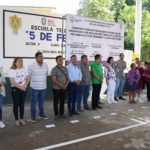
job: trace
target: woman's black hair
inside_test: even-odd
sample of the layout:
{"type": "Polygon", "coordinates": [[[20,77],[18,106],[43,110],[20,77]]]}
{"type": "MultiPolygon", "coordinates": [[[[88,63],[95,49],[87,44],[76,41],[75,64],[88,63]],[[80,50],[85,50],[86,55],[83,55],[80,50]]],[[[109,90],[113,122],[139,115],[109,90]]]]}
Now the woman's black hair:
{"type": "Polygon", "coordinates": [[[107,62],[107,63],[111,63],[109,62],[114,58],[112,57],[108,57],[107,62]]]}
{"type": "Polygon", "coordinates": [[[145,61],[144,65],[148,65],[150,63],[147,61],[145,61]]]}
{"type": "Polygon", "coordinates": [[[132,63],[130,66],[131,70],[134,64],[135,66],[135,63],[132,63]]]}

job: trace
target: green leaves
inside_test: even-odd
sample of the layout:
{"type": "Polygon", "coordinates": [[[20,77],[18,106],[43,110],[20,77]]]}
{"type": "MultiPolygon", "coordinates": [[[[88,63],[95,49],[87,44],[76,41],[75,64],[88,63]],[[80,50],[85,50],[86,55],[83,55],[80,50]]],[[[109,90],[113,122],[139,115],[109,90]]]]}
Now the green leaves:
{"type": "Polygon", "coordinates": [[[114,16],[114,12],[111,7],[112,7],[113,3],[112,0],[81,0],[80,5],[80,9],[77,11],[78,15],[83,16],[93,17],[95,18],[107,20],[113,20],[114,16]]]}
{"type": "MultiPolygon", "coordinates": [[[[129,49],[133,50],[134,48],[134,37],[135,17],[135,0],[81,0],[79,10],[77,11],[78,15],[82,16],[91,17],[104,20],[109,20],[119,22],[123,22],[125,25],[125,49],[129,49]]],[[[143,0],[143,4],[142,23],[142,60],[145,61],[146,59],[150,59],[150,56],[148,54],[150,51],[150,0],[143,0]]]]}

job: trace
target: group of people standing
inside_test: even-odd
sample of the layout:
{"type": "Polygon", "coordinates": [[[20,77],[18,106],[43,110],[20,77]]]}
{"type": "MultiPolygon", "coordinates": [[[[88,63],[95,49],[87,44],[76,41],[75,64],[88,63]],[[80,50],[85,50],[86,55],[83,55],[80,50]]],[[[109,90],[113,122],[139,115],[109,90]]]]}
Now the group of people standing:
{"type": "MultiPolygon", "coordinates": [[[[120,58],[116,63],[113,57],[109,57],[106,63],[103,68],[102,61],[102,56],[99,54],[95,55],[95,60],[90,67],[87,55],[82,55],[79,64],[76,55],[72,55],[70,64],[63,66],[63,56],[56,56],[56,67],[52,68],[51,73],[53,93],[53,99],[54,115],[56,120],[60,118],[65,118],[64,111],[65,113],[65,102],[67,98],[67,103],[69,116],[78,115],[85,110],[91,110],[102,109],[102,103],[100,99],[100,95],[102,84],[105,77],[107,85],[107,100],[109,104],[117,103],[118,99],[125,100],[123,97],[123,89],[125,81],[125,76],[124,71],[126,68],[126,63],[124,60],[124,54],[120,53],[120,58]],[[89,106],[88,101],[90,90],[92,84],[92,98],[91,107],[89,106]]],[[[46,119],[49,118],[45,115],[44,106],[44,102],[47,86],[48,67],[44,60],[42,52],[37,52],[35,55],[36,62],[28,66],[28,70],[24,68],[22,58],[15,58],[9,72],[9,76],[12,88],[12,92],[11,93],[13,101],[13,111],[15,119],[16,126],[25,125],[24,116],[24,107],[26,96],[28,84],[30,83],[31,96],[31,122],[36,122],[36,105],[38,101],[39,113],[39,118],[46,119]]],[[[135,85],[139,83],[141,77],[139,69],[138,65],[136,70],[135,64],[131,64],[131,69],[128,74],[128,80],[130,92],[129,93],[129,101],[130,103],[134,102],[135,93],[137,90],[137,86],[135,85]]],[[[6,126],[2,121],[2,102],[5,95],[5,87],[4,89],[5,80],[3,72],[0,69],[0,128],[4,128],[6,126]]],[[[150,69],[148,66],[142,75],[142,77],[145,76],[145,80],[147,85],[147,90],[150,90],[150,69]]],[[[148,92],[148,99],[150,102],[150,95],[148,92]]],[[[142,88],[139,92],[139,96],[140,95],[142,88]]]]}
{"type": "Polygon", "coordinates": [[[131,65],[131,69],[128,74],[128,79],[129,95],[129,103],[136,103],[135,96],[136,98],[136,94],[138,95],[138,99],[136,100],[141,101],[143,101],[140,98],[141,94],[143,89],[145,89],[145,84],[147,88],[147,100],[150,101],[150,62],[145,62],[144,66],[142,66],[141,61],[140,62],[137,58],[134,64],[133,62],[131,65]]]}

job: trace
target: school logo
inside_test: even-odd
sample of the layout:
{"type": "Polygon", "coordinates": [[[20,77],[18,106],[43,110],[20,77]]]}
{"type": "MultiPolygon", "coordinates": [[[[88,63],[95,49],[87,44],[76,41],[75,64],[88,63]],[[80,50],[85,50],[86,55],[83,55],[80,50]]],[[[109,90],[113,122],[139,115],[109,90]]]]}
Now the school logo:
{"type": "Polygon", "coordinates": [[[20,18],[15,15],[14,16],[10,16],[9,19],[9,23],[10,27],[13,31],[13,34],[18,34],[18,32],[22,25],[22,21],[21,18],[20,18]]]}
{"type": "Polygon", "coordinates": [[[55,27],[56,26],[55,21],[54,19],[48,19],[48,26],[52,26],[55,27]]]}
{"type": "Polygon", "coordinates": [[[41,21],[42,25],[46,25],[46,18],[41,18],[41,21]]]}

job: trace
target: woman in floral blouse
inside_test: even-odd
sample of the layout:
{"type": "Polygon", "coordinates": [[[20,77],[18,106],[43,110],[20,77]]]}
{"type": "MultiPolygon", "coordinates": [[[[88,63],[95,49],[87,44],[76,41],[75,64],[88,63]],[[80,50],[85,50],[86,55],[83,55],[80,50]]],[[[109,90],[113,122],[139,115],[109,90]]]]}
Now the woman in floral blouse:
{"type": "Polygon", "coordinates": [[[116,68],[115,64],[114,59],[113,57],[109,57],[107,61],[107,65],[105,67],[104,71],[104,75],[106,79],[107,87],[107,97],[108,97],[107,99],[109,104],[116,103],[117,103],[114,99],[114,95],[116,84],[116,68]]]}

